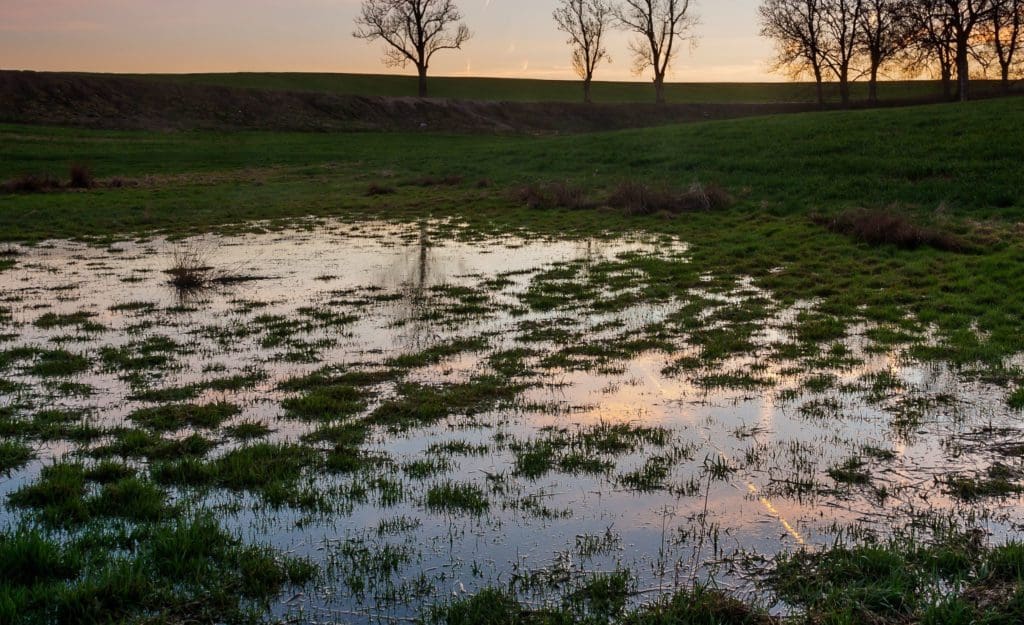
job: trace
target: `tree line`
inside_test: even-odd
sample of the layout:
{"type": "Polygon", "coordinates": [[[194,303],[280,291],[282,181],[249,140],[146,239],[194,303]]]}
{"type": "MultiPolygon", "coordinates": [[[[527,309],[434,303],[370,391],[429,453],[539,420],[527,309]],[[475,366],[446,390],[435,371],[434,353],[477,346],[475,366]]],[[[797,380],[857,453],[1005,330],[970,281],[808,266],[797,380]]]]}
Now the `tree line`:
{"type": "MultiPolygon", "coordinates": [[[[809,76],[816,82],[818,103],[825,104],[824,83],[838,82],[842,104],[851,102],[850,83],[867,78],[870,102],[877,102],[877,87],[881,74],[894,70],[905,76],[918,76],[926,72],[936,72],[948,97],[952,97],[955,79],[958,98],[968,99],[972,67],[997,68],[1003,89],[1008,91],[1012,80],[1024,67],[1024,0],[763,0],[759,10],[761,35],[774,41],[778,51],[772,68],[795,77],[809,76]]],[[[567,36],[573,69],[582,81],[585,101],[590,103],[593,78],[602,63],[611,60],[605,44],[608,33],[616,28],[633,34],[629,47],[636,75],[651,71],[657,103],[665,103],[665,80],[683,44],[692,38],[698,21],[693,11],[694,0],[558,0],[553,16],[556,27],[567,36]]],[[[363,0],[353,36],[386,43],[384,63],[391,66],[415,65],[419,79],[419,95],[426,98],[428,69],[436,52],[459,49],[473,37],[454,0],[363,0]]]]}
{"type": "Polygon", "coordinates": [[[850,81],[867,77],[869,88],[869,101],[876,102],[879,77],[883,71],[893,71],[905,76],[916,76],[926,72],[936,73],[948,98],[955,94],[961,101],[969,97],[972,68],[979,67],[986,72],[993,67],[997,68],[1002,89],[1009,92],[1012,78],[1024,68],[1024,0],[764,0],[759,9],[763,35],[777,43],[776,69],[796,76],[809,75],[816,81],[818,102],[824,103],[823,82],[838,82],[842,104],[850,104],[850,81]]]}

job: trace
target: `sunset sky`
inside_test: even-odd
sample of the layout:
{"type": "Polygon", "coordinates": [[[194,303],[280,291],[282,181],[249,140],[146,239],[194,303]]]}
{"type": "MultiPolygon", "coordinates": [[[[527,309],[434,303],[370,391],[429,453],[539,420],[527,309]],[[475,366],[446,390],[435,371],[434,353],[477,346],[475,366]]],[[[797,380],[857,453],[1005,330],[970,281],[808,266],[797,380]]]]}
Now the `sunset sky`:
{"type": "MultiPolygon", "coordinates": [[[[62,70],[144,73],[287,71],[376,73],[391,72],[380,63],[381,44],[355,40],[351,35],[360,0],[0,0],[0,67],[7,69],[62,70]]],[[[440,53],[433,64],[431,74],[547,78],[573,78],[564,36],[555,29],[551,15],[556,0],[458,0],[474,36],[463,51],[440,53]]],[[[696,5],[701,21],[696,48],[683,50],[670,79],[674,81],[752,81],[781,79],[767,72],[772,46],[759,38],[756,11],[759,0],[701,0],[696,5]]],[[[648,76],[633,77],[624,33],[615,33],[609,42],[613,63],[599,69],[598,80],[647,80],[648,76]]]]}

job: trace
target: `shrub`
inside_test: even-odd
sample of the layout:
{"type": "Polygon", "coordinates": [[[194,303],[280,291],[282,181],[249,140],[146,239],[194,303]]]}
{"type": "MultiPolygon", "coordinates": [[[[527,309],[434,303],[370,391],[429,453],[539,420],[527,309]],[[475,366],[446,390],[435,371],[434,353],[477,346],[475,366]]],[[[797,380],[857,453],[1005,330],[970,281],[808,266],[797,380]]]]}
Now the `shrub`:
{"type": "Polygon", "coordinates": [[[832,218],[821,216],[814,217],[813,220],[833,232],[845,235],[872,246],[891,245],[904,249],[916,249],[922,246],[929,246],[943,251],[962,252],[968,251],[968,245],[957,236],[934,228],[925,227],[915,224],[907,217],[892,210],[877,210],[858,209],[846,211],[832,218]]]}
{"type": "Polygon", "coordinates": [[[594,207],[593,203],[588,201],[582,188],[562,182],[546,184],[531,184],[521,188],[516,194],[518,200],[525,203],[530,209],[539,209],[562,208],[575,210],[594,207]]]}
{"type": "Polygon", "coordinates": [[[718,186],[695,183],[685,191],[651,186],[634,181],[624,181],[613,190],[608,199],[608,204],[614,208],[620,209],[629,215],[648,215],[663,212],[674,214],[693,212],[704,212],[728,208],[734,201],[729,194],[718,186]]]}

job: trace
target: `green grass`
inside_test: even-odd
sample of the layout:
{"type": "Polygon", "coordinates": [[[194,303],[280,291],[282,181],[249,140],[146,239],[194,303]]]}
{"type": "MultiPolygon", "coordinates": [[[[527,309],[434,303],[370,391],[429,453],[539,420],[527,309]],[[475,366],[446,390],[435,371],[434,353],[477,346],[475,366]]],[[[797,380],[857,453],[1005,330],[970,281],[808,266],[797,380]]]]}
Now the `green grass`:
{"type": "Polygon", "coordinates": [[[240,409],[235,405],[227,403],[217,403],[204,405],[180,404],[169,404],[157,407],[137,410],[131,413],[128,418],[138,424],[155,431],[171,432],[181,430],[187,427],[213,429],[218,427],[226,420],[240,413],[240,409]]]}
{"type": "MultiPolygon", "coordinates": [[[[352,74],[278,73],[242,73],[232,74],[143,75],[137,77],[154,80],[266,90],[304,91],[367,96],[415,96],[417,92],[416,76],[352,74]]],[[[582,84],[576,81],[484,78],[431,77],[429,83],[431,97],[478,100],[519,101],[582,101],[582,84]]],[[[816,102],[815,88],[813,84],[779,82],[775,83],[675,83],[666,85],[667,100],[672,103],[773,102],[816,102]]],[[[593,99],[597,103],[630,102],[653,102],[654,92],[650,81],[612,82],[598,80],[593,85],[593,99]]],[[[903,81],[899,82],[882,82],[879,96],[884,100],[941,96],[941,85],[933,81],[903,81]]],[[[853,100],[866,100],[867,84],[859,83],[853,86],[853,100]]],[[[839,101],[838,86],[830,85],[826,89],[830,102],[839,101]]]]}
{"type": "Polygon", "coordinates": [[[923,624],[976,623],[994,624],[1019,622],[1024,615],[1022,592],[1024,581],[1024,549],[1015,541],[993,548],[980,546],[968,535],[953,533],[928,543],[909,537],[886,544],[851,547],[838,546],[816,553],[803,552],[778,557],[768,582],[781,599],[806,611],[808,622],[829,624],[860,623],[919,623],[923,624]]]}
{"type": "MultiPolygon", "coordinates": [[[[1024,351],[1021,223],[1024,134],[1020,99],[958,105],[764,118],[574,137],[484,137],[393,134],[137,133],[1,126],[5,150],[0,179],[28,170],[61,171],[71,159],[91,162],[99,176],[155,177],[139,187],[53,194],[0,196],[0,239],[33,241],[94,235],[109,240],[156,228],[177,236],[253,219],[311,215],[408,220],[455,217],[474,233],[506,234],[521,228],[545,235],[607,236],[640,231],[677,237],[689,244],[686,260],[634,257],[596,266],[582,279],[579,267],[559,266],[532,278],[516,305],[589,314],[599,305],[616,310],[634,300],[659,302],[698,287],[724,292],[749,275],[781,304],[816,299],[816,311],[796,317],[773,347],[779,359],[800,361],[809,390],[826,391],[834,381],[808,376],[849,356],[834,346],[865,320],[885,325],[867,339],[963,367],[965,376],[979,363],[1005,384],[1008,405],[1023,407],[1024,374],[1004,367],[1006,357],[1024,351]],[[973,242],[971,254],[868,245],[828,231],[809,217],[858,207],[889,208],[973,242]],[[686,189],[694,181],[719,184],[736,198],[733,206],[712,212],[631,217],[604,205],[622,179],[686,189]],[[518,198],[518,187],[537,181],[568,181],[582,188],[596,207],[584,210],[528,209],[518,198]],[[461,175],[463,184],[425,187],[404,183],[427,176],[461,175]],[[366,197],[371,183],[392,186],[393,196],[366,197]],[[929,324],[937,328],[937,346],[920,344],[929,324]]],[[[26,613],[30,623],[103,616],[123,620],[234,622],[240,597],[265,597],[293,578],[272,552],[248,551],[220,529],[187,518],[169,492],[217,489],[253,495],[263,503],[316,509],[322,502],[303,488],[324,471],[354,474],[353,499],[371,492],[395,504],[405,496],[393,473],[362,485],[374,459],[359,455],[374,426],[403,432],[509,405],[540,375],[530,372],[534,352],[504,353],[470,381],[433,386],[402,380],[403,370],[439,364],[485,344],[461,341],[394,358],[385,372],[325,370],[281,383],[287,417],[316,424],[296,443],[250,443],[207,458],[226,438],[261,439],[268,431],[254,423],[174,441],[162,433],[183,426],[218,428],[235,411],[175,403],[132,413],[138,428],[117,428],[80,456],[83,463],[45,466],[38,480],[14,490],[7,503],[44,528],[2,536],[0,564],[36,559],[20,573],[0,577],[0,623],[26,613]],[[133,528],[132,540],[112,545],[105,528],[124,522],[133,528]],[[196,616],[183,598],[199,596],[210,610],[196,616]],[[380,404],[370,403],[374,387],[390,382],[380,404]],[[82,532],[98,532],[85,547],[73,541],[82,532]]],[[[1022,613],[1020,547],[1012,544],[988,552],[963,546],[841,548],[779,560],[774,584],[781,597],[819,622],[1011,622],[1022,613]],[[1014,585],[995,605],[978,606],[969,592],[927,604],[923,590],[952,582],[1014,585]]],[[[673,363],[669,374],[695,372],[703,382],[752,387],[756,381],[715,365],[750,351],[758,323],[770,313],[764,297],[713,309],[706,300],[636,334],[581,347],[569,329],[524,325],[519,329],[542,343],[556,342],[551,368],[595,367],[663,348],[662,333],[669,329],[699,348],[699,356],[673,363]],[[707,309],[713,329],[694,320],[707,309]]],[[[511,445],[521,477],[541,477],[547,472],[604,473],[626,488],[647,492],[671,485],[679,450],[661,450],[616,469],[613,457],[670,444],[665,429],[602,425],[511,445]]],[[[571,605],[531,612],[501,590],[437,616],[444,622],[582,622],[600,612],[627,623],[771,623],[761,611],[710,591],[694,590],[635,613],[622,608],[623,580],[605,579],[571,605]]],[[[163,337],[84,354],[19,346],[0,353],[0,371],[62,376],[88,370],[94,360],[134,383],[177,365],[184,346],[163,337]]],[[[490,509],[489,492],[474,484],[446,481],[446,457],[392,468],[416,480],[435,480],[421,503],[428,511],[481,516],[490,509]]],[[[30,420],[11,413],[1,426],[18,441],[64,436],[86,419],[80,415],[40,409],[30,420]]],[[[997,468],[945,486],[964,499],[1016,494],[1019,478],[997,468]]],[[[272,347],[286,346],[298,330],[340,319],[314,313],[299,321],[266,316],[252,334],[272,347]]],[[[831,468],[834,482],[863,486],[880,454],[865,452],[831,468]]],[[[896,401],[901,393],[897,376],[883,373],[856,381],[874,402],[896,401]]],[[[480,292],[433,292],[454,319],[481,306],[480,292]]],[[[139,383],[143,399],[182,402],[201,387],[151,390],[139,383]]],[[[430,448],[435,455],[486,454],[491,448],[458,441],[430,448]]],[[[80,327],[86,317],[42,316],[43,328],[80,327]]],[[[26,463],[21,443],[9,443],[0,454],[12,469],[26,463]]],[[[704,466],[711,478],[728,479],[734,468],[719,459],[704,466]]],[[[258,380],[245,376],[205,388],[242,389],[258,380]]],[[[909,423],[930,407],[909,401],[900,409],[909,423]]]]}
{"type": "Polygon", "coordinates": [[[32,448],[18,441],[12,440],[4,440],[0,442],[0,474],[9,474],[13,471],[19,469],[29,462],[35,456],[32,448]]]}
{"type": "Polygon", "coordinates": [[[47,623],[154,622],[207,622],[252,623],[251,601],[265,601],[289,585],[306,583],[316,574],[309,562],[294,558],[281,558],[267,547],[243,545],[239,539],[225,532],[211,516],[200,515],[145,526],[128,536],[117,537],[96,526],[67,538],[37,529],[21,529],[0,535],[0,622],[39,625],[47,623]]]}
{"type": "MultiPolygon", "coordinates": [[[[9,157],[0,164],[0,178],[27,169],[62,169],[68,160],[89,161],[101,176],[171,176],[151,187],[44,195],[0,197],[0,238],[9,240],[95,235],[106,237],[155,228],[182,235],[248,219],[326,215],[402,218],[457,217],[478,230],[503,233],[515,228],[583,236],[640,229],[679,236],[691,244],[692,265],[657,269],[662,290],[691,286],[699,268],[722,278],[749,274],[785,302],[819,297],[822,315],[801,319],[798,337],[806,342],[841,336],[853,315],[888,324],[910,312],[923,324],[935,323],[947,340],[938,349],[918,350],[920,356],[964,363],[995,362],[1024,348],[1018,325],[1024,306],[1016,294],[1024,288],[1024,277],[1014,269],[1024,255],[1014,230],[1024,203],[1018,183],[1024,168],[1015,155],[1024,151],[1024,133],[1018,123],[1022,100],[1009,99],[956,105],[774,117],[572,137],[488,137],[391,134],[188,133],[170,134],[110,132],[6,126],[0,129],[9,157]],[[685,187],[695,180],[722,185],[738,199],[732,209],[669,219],[659,216],[633,219],[609,210],[528,210],[515,199],[514,188],[536,179],[573,180],[596,198],[606,197],[621,179],[637,179],[685,187]],[[860,207],[895,207],[920,221],[954,232],[979,245],[979,254],[955,254],[932,249],[900,250],[890,246],[870,247],[824,230],[807,217],[815,211],[830,213],[860,207]],[[366,184],[389,176],[401,179],[458,172],[468,181],[460,186],[428,187],[402,186],[388,198],[365,198],[366,184]],[[242,169],[262,167],[261,184],[237,183],[242,169]],[[965,320],[975,320],[983,335],[965,331],[965,320]],[[472,182],[485,177],[493,184],[481,189],[472,182]],[[192,172],[195,179],[174,178],[192,172]]],[[[172,349],[160,344],[105,351],[106,365],[124,371],[172,361],[172,349]]]]}
{"type": "Polygon", "coordinates": [[[458,483],[447,481],[430,487],[427,492],[425,504],[428,509],[436,511],[468,513],[474,515],[484,514],[491,507],[486,495],[481,488],[473,484],[458,483]]]}

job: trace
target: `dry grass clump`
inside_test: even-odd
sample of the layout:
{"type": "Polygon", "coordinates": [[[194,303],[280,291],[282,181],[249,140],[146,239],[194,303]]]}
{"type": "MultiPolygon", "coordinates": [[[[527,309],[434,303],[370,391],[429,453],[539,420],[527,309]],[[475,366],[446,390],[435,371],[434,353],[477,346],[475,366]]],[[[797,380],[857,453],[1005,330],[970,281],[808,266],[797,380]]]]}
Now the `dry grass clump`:
{"type": "Polygon", "coordinates": [[[587,199],[585,191],[580,187],[562,182],[556,182],[547,184],[539,184],[535,183],[527,185],[517,190],[516,199],[525,203],[530,209],[545,209],[552,208],[577,209],[594,208],[595,204],[587,199]]]}
{"type": "Polygon", "coordinates": [[[460,186],[464,181],[464,177],[457,175],[435,176],[428,175],[416,179],[411,182],[411,185],[421,187],[450,186],[460,186]]]}
{"type": "Polygon", "coordinates": [[[192,246],[186,246],[175,249],[173,253],[171,267],[165,271],[170,277],[170,284],[182,292],[193,292],[209,286],[212,282],[212,269],[208,263],[208,254],[200,248],[192,246]]]}
{"type": "Polygon", "coordinates": [[[832,232],[845,235],[872,246],[893,245],[902,249],[916,249],[923,246],[929,246],[943,251],[960,252],[970,251],[967,243],[954,234],[934,228],[922,226],[914,223],[906,216],[897,212],[893,209],[883,210],[854,209],[848,210],[833,217],[817,216],[812,219],[832,232]]]}
{"type": "Polygon", "coordinates": [[[375,183],[372,183],[367,190],[367,196],[371,197],[392,195],[396,193],[396,190],[392,187],[375,183]]]}
{"type": "Polygon", "coordinates": [[[90,167],[84,164],[74,164],[69,168],[68,180],[66,184],[62,183],[56,176],[48,173],[26,173],[17,178],[4,182],[0,187],[0,191],[7,193],[41,193],[66,189],[92,189],[99,186],[90,167]]]}
{"type": "Polygon", "coordinates": [[[119,176],[112,177],[104,182],[105,187],[114,189],[129,188],[134,188],[140,186],[140,182],[138,180],[119,176]]]}
{"type": "Polygon", "coordinates": [[[163,272],[169,276],[169,282],[181,295],[194,294],[199,291],[216,286],[225,286],[262,280],[261,276],[245,273],[237,265],[229,268],[215,267],[211,260],[218,251],[217,243],[213,241],[205,241],[192,240],[173,250],[170,267],[163,272]]]}
{"type": "Polygon", "coordinates": [[[672,189],[663,187],[654,187],[635,181],[624,181],[613,190],[608,199],[608,204],[612,207],[622,210],[629,215],[649,215],[659,213],[677,214],[682,213],[712,211],[727,208],[733,204],[733,197],[723,189],[715,185],[705,185],[695,183],[685,190],[672,189]]]}
{"type": "Polygon", "coordinates": [[[78,189],[92,189],[97,186],[95,178],[90,167],[83,164],[73,164],[69,171],[69,188],[78,189]]]}
{"type": "Polygon", "coordinates": [[[49,174],[42,174],[28,173],[6,182],[0,187],[4,193],[41,193],[61,188],[61,183],[57,178],[49,174]]]}

